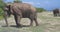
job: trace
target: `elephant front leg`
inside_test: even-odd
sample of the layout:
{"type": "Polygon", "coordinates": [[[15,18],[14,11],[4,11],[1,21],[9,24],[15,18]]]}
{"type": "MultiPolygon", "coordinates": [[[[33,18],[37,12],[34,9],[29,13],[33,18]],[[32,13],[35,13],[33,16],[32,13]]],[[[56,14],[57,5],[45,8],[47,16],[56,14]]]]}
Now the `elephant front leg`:
{"type": "Polygon", "coordinates": [[[3,16],[5,20],[6,24],[6,26],[10,26],[8,25],[7,16],[7,12],[5,11],[3,16]]]}
{"type": "Polygon", "coordinates": [[[20,21],[21,20],[20,16],[16,15],[14,15],[15,20],[17,27],[21,26],[20,21]]]}

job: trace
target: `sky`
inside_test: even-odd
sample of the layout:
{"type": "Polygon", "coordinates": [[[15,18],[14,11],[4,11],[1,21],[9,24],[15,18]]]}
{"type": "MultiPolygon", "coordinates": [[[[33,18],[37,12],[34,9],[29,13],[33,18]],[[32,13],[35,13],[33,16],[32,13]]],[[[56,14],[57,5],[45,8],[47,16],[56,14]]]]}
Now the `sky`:
{"type": "MultiPolygon", "coordinates": [[[[47,10],[52,10],[56,8],[60,8],[60,0],[21,0],[22,2],[31,4],[32,5],[39,8],[43,8],[47,10]]],[[[5,2],[13,2],[13,0],[5,0],[5,2]]]]}

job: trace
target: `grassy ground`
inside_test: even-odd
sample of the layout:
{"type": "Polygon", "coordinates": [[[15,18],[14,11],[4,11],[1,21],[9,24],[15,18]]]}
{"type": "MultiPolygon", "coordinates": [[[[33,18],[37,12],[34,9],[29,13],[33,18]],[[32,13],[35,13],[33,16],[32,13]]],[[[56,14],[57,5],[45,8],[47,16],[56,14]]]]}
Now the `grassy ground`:
{"type": "MultiPolygon", "coordinates": [[[[28,27],[24,26],[19,28],[13,27],[1,27],[5,25],[5,24],[4,20],[1,20],[0,23],[0,32],[60,32],[60,17],[54,17],[52,13],[53,12],[44,12],[36,14],[38,15],[37,21],[38,19],[39,26],[35,26],[35,24],[34,22],[32,27],[28,27]]],[[[21,24],[25,25],[29,25],[30,24],[30,20],[26,18],[27,19],[22,19],[21,22],[21,24]]],[[[13,17],[9,18],[8,17],[8,21],[9,25],[16,25],[14,21],[13,17]]]]}

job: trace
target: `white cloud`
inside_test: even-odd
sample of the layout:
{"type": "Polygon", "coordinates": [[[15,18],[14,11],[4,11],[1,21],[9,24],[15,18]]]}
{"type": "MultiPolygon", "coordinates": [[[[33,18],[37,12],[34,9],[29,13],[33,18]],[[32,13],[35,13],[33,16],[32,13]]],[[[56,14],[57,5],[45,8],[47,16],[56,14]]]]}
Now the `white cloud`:
{"type": "Polygon", "coordinates": [[[27,3],[33,5],[35,3],[33,2],[24,2],[22,3],[27,3]]]}
{"type": "Polygon", "coordinates": [[[27,3],[33,5],[40,5],[40,3],[38,2],[24,2],[22,3],[27,3]]]}

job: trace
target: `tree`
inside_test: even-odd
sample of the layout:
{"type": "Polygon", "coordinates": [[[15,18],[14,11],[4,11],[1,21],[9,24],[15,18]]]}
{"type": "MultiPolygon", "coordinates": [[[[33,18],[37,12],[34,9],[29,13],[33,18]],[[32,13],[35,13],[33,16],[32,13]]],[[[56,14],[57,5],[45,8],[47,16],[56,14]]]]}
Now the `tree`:
{"type": "Polygon", "coordinates": [[[0,0],[0,15],[4,14],[3,13],[3,8],[5,4],[3,1],[4,0],[0,0]]]}
{"type": "Polygon", "coordinates": [[[22,1],[20,0],[14,0],[15,3],[22,3],[22,1]]]}
{"type": "Polygon", "coordinates": [[[36,8],[37,10],[37,12],[41,12],[46,11],[46,9],[42,8],[36,8]]]}
{"type": "Polygon", "coordinates": [[[1,8],[6,4],[2,1],[4,0],[0,0],[0,8],[1,8]]]}

